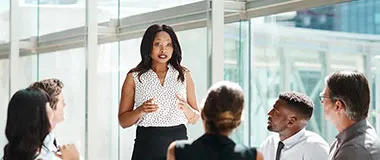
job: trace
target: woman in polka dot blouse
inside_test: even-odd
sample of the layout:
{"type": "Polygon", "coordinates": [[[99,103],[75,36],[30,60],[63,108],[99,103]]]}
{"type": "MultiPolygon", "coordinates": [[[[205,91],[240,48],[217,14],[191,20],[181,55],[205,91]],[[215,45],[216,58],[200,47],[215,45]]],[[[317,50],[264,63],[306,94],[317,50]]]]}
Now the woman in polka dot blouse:
{"type": "Polygon", "coordinates": [[[141,61],[136,67],[129,71],[124,82],[122,90],[118,116],[120,124],[124,129],[135,124],[137,125],[136,136],[132,158],[132,160],[146,160],[165,159],[167,149],[170,143],[176,140],[182,140],[187,139],[187,130],[185,124],[189,123],[193,124],[196,123],[200,116],[196,98],[194,84],[189,70],[181,65],[182,56],[180,44],[175,33],[171,27],[166,25],[152,25],[146,31],[142,39],[140,49],[141,61]]]}

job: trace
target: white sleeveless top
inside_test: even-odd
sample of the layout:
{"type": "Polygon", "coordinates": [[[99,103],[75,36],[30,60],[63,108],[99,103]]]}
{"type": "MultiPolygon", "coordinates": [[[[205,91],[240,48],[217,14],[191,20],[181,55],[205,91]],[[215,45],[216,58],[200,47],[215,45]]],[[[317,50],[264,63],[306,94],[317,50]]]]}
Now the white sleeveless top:
{"type": "Polygon", "coordinates": [[[179,110],[178,107],[176,95],[177,94],[184,98],[186,100],[187,96],[186,91],[186,77],[184,82],[177,80],[179,73],[173,66],[169,64],[168,66],[168,70],[166,74],[163,87],[156,73],[151,69],[140,76],[141,83],[138,78],[138,72],[132,72],[135,84],[135,92],[134,107],[136,108],[143,104],[146,101],[152,98],[156,98],[153,102],[158,105],[158,110],[154,112],[148,113],[142,116],[137,122],[137,126],[152,127],[167,127],[176,126],[182,124],[187,124],[188,121],[183,111],[179,110]]]}

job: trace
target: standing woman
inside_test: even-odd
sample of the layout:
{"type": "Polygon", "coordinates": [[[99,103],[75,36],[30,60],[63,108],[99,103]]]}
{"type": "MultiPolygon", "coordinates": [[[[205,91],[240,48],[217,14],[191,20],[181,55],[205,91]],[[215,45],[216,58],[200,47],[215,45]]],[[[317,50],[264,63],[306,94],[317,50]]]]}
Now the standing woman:
{"type": "Polygon", "coordinates": [[[137,124],[136,136],[132,158],[132,160],[142,160],[165,159],[167,149],[170,143],[176,140],[187,139],[187,130],[185,124],[189,123],[194,124],[200,118],[195,93],[194,84],[189,70],[180,65],[182,58],[181,48],[176,35],[172,28],[166,25],[153,25],[148,28],[144,34],[140,48],[141,56],[142,61],[134,68],[129,71],[123,85],[118,117],[121,126],[124,128],[137,124]]]}

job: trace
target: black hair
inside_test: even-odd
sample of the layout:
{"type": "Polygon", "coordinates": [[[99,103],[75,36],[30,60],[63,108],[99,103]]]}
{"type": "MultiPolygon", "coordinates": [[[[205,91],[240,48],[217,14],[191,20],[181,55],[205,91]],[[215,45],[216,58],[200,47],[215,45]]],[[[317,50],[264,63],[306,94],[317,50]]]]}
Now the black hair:
{"type": "Polygon", "coordinates": [[[5,132],[6,137],[8,141],[4,148],[4,153],[3,160],[14,160],[18,159],[27,160],[31,160],[35,159],[37,155],[36,153],[40,150],[43,145],[43,141],[50,131],[50,124],[47,113],[46,105],[49,101],[49,97],[45,92],[40,89],[32,87],[32,88],[23,89],[16,92],[12,97],[8,105],[7,118],[5,132]]]}
{"type": "Polygon", "coordinates": [[[163,31],[168,33],[172,41],[173,51],[172,57],[171,58],[168,62],[179,72],[178,79],[182,81],[183,83],[185,78],[184,75],[184,71],[188,70],[180,64],[182,60],[182,53],[180,45],[177,37],[172,27],[165,25],[159,25],[155,24],[147,28],[147,29],[144,34],[142,40],[140,48],[141,59],[143,59],[141,61],[136,67],[129,71],[129,73],[136,72],[138,72],[138,78],[141,83],[140,76],[144,73],[148,71],[152,66],[152,62],[151,53],[153,46],[153,42],[157,33],[163,31]]]}
{"type": "Polygon", "coordinates": [[[289,108],[294,110],[306,119],[308,120],[312,117],[313,109],[314,105],[311,99],[307,96],[301,93],[295,92],[282,92],[279,94],[279,98],[287,103],[289,108]]]}

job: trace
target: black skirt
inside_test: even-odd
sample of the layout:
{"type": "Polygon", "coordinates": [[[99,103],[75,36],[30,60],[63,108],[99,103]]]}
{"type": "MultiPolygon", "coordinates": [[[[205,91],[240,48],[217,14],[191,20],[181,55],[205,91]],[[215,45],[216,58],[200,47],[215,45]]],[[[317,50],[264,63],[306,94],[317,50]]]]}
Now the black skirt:
{"type": "Polygon", "coordinates": [[[185,125],[182,125],[170,127],[142,127],[138,126],[136,130],[136,137],[132,156],[132,160],[166,160],[166,155],[168,147],[170,143],[176,140],[187,140],[187,131],[185,125]]]}

